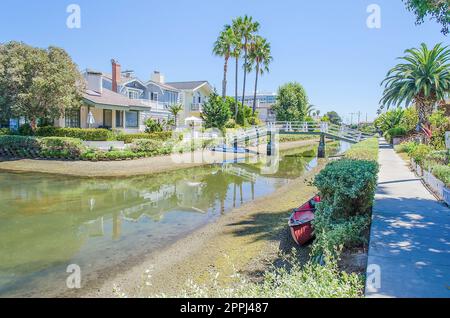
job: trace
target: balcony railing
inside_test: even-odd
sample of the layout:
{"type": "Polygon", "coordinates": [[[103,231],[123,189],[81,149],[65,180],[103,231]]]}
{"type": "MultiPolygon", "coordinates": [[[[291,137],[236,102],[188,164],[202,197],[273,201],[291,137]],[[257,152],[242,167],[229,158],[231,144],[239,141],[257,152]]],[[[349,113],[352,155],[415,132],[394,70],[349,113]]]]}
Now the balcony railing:
{"type": "Polygon", "coordinates": [[[203,104],[199,103],[192,103],[190,107],[190,111],[197,112],[201,112],[202,110],[203,104]]]}
{"type": "Polygon", "coordinates": [[[148,106],[155,110],[168,110],[169,106],[169,104],[164,102],[154,101],[146,99],[141,99],[139,100],[143,105],[148,106]]]}

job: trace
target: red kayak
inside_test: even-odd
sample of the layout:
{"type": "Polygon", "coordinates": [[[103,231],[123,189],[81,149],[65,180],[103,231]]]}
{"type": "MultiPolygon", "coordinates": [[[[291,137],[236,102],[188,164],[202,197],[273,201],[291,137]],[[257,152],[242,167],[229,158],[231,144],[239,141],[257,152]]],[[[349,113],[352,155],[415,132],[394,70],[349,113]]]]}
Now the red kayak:
{"type": "Polygon", "coordinates": [[[319,196],[316,196],[310,200],[299,208],[294,210],[289,220],[289,224],[292,236],[295,242],[299,245],[303,245],[310,241],[313,237],[313,233],[312,222],[314,219],[315,207],[317,203],[321,201],[319,196]]]}

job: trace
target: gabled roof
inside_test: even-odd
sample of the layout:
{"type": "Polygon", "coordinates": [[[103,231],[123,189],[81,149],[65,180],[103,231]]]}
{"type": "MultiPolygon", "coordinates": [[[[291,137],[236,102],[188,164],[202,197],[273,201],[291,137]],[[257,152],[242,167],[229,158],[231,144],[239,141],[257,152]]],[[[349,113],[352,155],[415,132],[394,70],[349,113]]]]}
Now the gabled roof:
{"type": "Polygon", "coordinates": [[[195,90],[205,85],[209,85],[208,81],[187,81],[185,82],[168,82],[167,85],[174,87],[180,90],[195,90]]]}

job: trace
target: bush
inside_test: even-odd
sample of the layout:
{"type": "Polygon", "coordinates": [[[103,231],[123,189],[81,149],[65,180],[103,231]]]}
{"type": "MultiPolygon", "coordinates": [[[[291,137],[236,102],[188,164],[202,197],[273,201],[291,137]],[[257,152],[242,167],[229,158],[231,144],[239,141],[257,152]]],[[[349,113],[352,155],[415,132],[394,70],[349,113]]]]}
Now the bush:
{"type": "Polygon", "coordinates": [[[85,151],[85,147],[80,139],[63,137],[47,137],[39,139],[40,149],[40,156],[48,158],[57,158],[76,159],[80,158],[84,151],[85,151]]]}
{"type": "Polygon", "coordinates": [[[374,138],[370,138],[352,146],[351,149],[346,152],[345,155],[346,158],[351,159],[367,160],[378,161],[379,147],[378,139],[374,138]]]}
{"type": "Polygon", "coordinates": [[[406,153],[409,155],[415,150],[418,145],[419,144],[413,141],[408,141],[410,142],[405,142],[395,146],[395,151],[399,153],[406,153]]]}
{"type": "Polygon", "coordinates": [[[150,133],[152,134],[148,133],[126,134],[119,134],[116,136],[116,140],[125,142],[127,144],[133,143],[134,140],[141,139],[151,139],[164,141],[168,140],[172,138],[172,132],[168,131],[164,131],[166,132],[150,133]]]}
{"type": "Polygon", "coordinates": [[[370,215],[361,215],[338,219],[333,218],[333,207],[325,202],[318,205],[313,224],[316,237],[311,253],[314,258],[323,255],[324,251],[328,250],[332,251],[337,249],[348,248],[367,243],[367,239],[364,233],[369,229],[370,223],[370,215]]]}
{"type": "Polygon", "coordinates": [[[148,133],[162,132],[164,129],[163,125],[159,122],[151,118],[150,118],[145,121],[146,131],[148,133]]]}
{"type": "Polygon", "coordinates": [[[375,191],[377,184],[378,164],[373,161],[346,159],[329,163],[316,177],[314,183],[319,190],[323,201],[329,203],[333,208],[333,213],[332,218],[337,219],[343,217],[350,217],[358,215],[362,215],[370,213],[372,207],[375,191]]]}
{"type": "Polygon", "coordinates": [[[25,136],[18,136],[8,135],[6,136],[0,136],[0,153],[5,156],[30,157],[36,157],[39,153],[40,149],[40,145],[37,139],[33,137],[25,136]]]}
{"type": "Polygon", "coordinates": [[[8,128],[0,128],[0,136],[9,135],[14,135],[14,133],[8,128]]]}
{"type": "Polygon", "coordinates": [[[431,171],[434,176],[440,180],[445,183],[446,187],[450,187],[450,166],[448,165],[436,165],[432,167],[431,166],[431,171]]]}
{"type": "Polygon", "coordinates": [[[60,137],[77,138],[86,141],[103,141],[114,140],[114,135],[110,130],[104,129],[97,129],[91,128],[87,129],[77,128],[63,128],[48,126],[44,127],[37,128],[35,135],[41,137],[60,137]]]}
{"type": "Polygon", "coordinates": [[[401,126],[396,126],[396,127],[389,129],[384,135],[385,139],[390,143],[394,142],[393,141],[393,138],[406,136],[406,132],[407,133],[405,128],[401,126]]]}
{"type": "Polygon", "coordinates": [[[26,124],[21,125],[18,130],[18,133],[23,136],[33,136],[33,134],[34,134],[30,124],[28,123],[24,123],[26,124]]]}
{"type": "Polygon", "coordinates": [[[410,155],[413,160],[418,164],[423,164],[428,155],[432,153],[433,149],[433,148],[427,145],[423,144],[419,144],[411,151],[410,155]]]}

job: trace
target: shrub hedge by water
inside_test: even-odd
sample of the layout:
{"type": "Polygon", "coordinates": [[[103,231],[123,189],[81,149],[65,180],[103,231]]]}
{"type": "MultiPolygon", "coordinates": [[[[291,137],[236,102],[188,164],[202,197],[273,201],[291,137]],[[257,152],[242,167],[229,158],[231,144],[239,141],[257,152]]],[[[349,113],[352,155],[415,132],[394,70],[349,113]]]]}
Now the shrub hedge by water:
{"type": "Polygon", "coordinates": [[[163,131],[165,132],[146,133],[126,134],[119,134],[115,136],[115,139],[119,141],[123,141],[127,144],[131,144],[134,140],[143,139],[151,139],[155,140],[166,141],[172,138],[172,132],[168,131],[163,131]]]}
{"type": "Polygon", "coordinates": [[[344,159],[329,163],[316,177],[314,183],[320,193],[322,201],[317,207],[316,216],[313,224],[316,237],[312,251],[312,256],[320,259],[325,251],[333,251],[340,248],[349,248],[366,243],[366,234],[370,225],[370,217],[377,184],[379,167],[377,162],[378,154],[378,140],[370,139],[353,146],[347,153],[344,159]]]}
{"type": "Polygon", "coordinates": [[[35,136],[40,137],[62,137],[77,138],[86,141],[102,141],[115,140],[114,135],[112,131],[105,129],[96,129],[66,128],[62,128],[50,126],[48,127],[38,127],[35,133],[35,136]]]}

